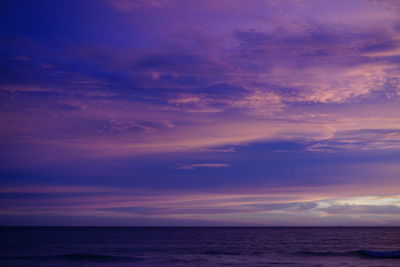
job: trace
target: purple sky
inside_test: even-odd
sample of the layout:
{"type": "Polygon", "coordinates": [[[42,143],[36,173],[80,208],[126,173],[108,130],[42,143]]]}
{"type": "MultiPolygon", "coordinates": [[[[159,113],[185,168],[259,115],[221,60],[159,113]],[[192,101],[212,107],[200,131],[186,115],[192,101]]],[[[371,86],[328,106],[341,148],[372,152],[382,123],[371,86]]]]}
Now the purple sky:
{"type": "Polygon", "coordinates": [[[302,0],[272,1],[252,0],[191,1],[185,0],[37,0],[2,0],[0,7],[0,224],[5,225],[400,225],[400,3],[395,0],[344,0],[336,1],[302,0]]]}

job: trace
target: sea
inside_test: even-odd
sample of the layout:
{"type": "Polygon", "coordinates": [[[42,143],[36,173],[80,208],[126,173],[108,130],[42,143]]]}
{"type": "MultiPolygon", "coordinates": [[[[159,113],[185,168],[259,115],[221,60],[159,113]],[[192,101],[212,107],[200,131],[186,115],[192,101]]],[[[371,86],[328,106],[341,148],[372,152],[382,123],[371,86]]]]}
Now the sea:
{"type": "Polygon", "coordinates": [[[400,227],[6,227],[0,228],[0,266],[193,266],[375,266],[400,266],[400,227]]]}

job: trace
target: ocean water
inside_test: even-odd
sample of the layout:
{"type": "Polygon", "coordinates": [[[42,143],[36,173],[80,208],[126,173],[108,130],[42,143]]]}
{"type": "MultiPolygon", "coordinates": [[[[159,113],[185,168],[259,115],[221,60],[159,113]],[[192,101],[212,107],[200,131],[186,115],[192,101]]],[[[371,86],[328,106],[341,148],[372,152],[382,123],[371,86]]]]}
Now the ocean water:
{"type": "Polygon", "coordinates": [[[376,266],[400,266],[400,227],[0,227],[0,266],[376,266]]]}

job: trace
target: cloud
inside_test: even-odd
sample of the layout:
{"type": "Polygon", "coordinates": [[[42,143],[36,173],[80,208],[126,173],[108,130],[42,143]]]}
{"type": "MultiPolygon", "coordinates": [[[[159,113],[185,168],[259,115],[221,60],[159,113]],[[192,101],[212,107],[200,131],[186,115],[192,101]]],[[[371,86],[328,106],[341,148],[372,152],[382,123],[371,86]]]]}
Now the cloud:
{"type": "MultiPolygon", "coordinates": [[[[246,188],[237,188],[233,191],[228,192],[181,192],[143,191],[126,188],[86,188],[70,186],[66,189],[60,189],[44,186],[44,189],[25,187],[2,192],[7,205],[2,205],[0,216],[32,215],[39,216],[85,216],[116,219],[123,218],[137,218],[141,217],[151,219],[156,223],[166,219],[175,219],[184,218],[197,221],[201,225],[203,220],[220,221],[228,222],[232,224],[291,225],[350,225],[354,224],[371,225],[382,225],[395,222],[400,209],[398,196],[385,195],[379,196],[367,195],[363,197],[345,197],[354,195],[354,191],[339,190],[343,197],[336,194],[334,199],[328,197],[332,192],[332,188],[281,188],[263,188],[257,192],[253,190],[248,192],[246,188]],[[20,197],[21,193],[25,194],[24,198],[20,197]],[[394,216],[389,220],[388,215],[394,216]]],[[[374,192],[383,192],[375,188],[374,192]]]]}
{"type": "Polygon", "coordinates": [[[386,38],[385,44],[389,43],[393,46],[398,47],[393,41],[397,36],[386,36],[381,34],[376,37],[369,33],[365,33],[365,37],[360,37],[358,32],[337,31],[327,28],[302,32],[298,35],[280,37],[266,32],[242,31],[236,34],[241,43],[240,48],[241,53],[237,60],[238,64],[250,73],[245,80],[259,83],[259,87],[276,88],[290,88],[296,94],[284,95],[279,89],[275,90],[285,101],[296,102],[337,103],[352,102],[358,98],[369,95],[376,91],[383,91],[389,80],[398,79],[398,74],[391,70],[397,68],[397,64],[390,61],[369,59],[371,55],[364,51],[372,48],[364,45],[379,42],[386,38]]]}
{"type": "Polygon", "coordinates": [[[333,150],[398,149],[397,135],[398,123],[393,113],[400,94],[398,54],[399,48],[399,22],[394,1],[338,1],[335,5],[316,1],[219,1],[187,2],[179,1],[141,1],[119,0],[106,3],[126,12],[105,12],[119,23],[121,32],[115,32],[111,43],[108,35],[86,25],[82,30],[100,38],[88,44],[72,40],[70,45],[56,46],[40,40],[24,40],[9,41],[2,44],[11,52],[0,59],[0,68],[6,73],[0,79],[2,144],[40,144],[54,150],[71,149],[78,155],[116,156],[185,151],[202,151],[260,142],[291,141],[306,143],[309,151],[333,150]],[[365,106],[373,103],[379,115],[365,115],[365,106]],[[375,134],[365,133],[374,129],[375,134]]]}
{"type": "Polygon", "coordinates": [[[125,11],[130,11],[137,8],[160,8],[167,4],[172,1],[170,0],[107,0],[108,3],[118,10],[125,11]]]}
{"type": "Polygon", "coordinates": [[[400,213],[400,206],[392,205],[332,205],[332,206],[325,208],[318,209],[325,212],[329,214],[396,214],[396,215],[400,213]]]}
{"type": "Polygon", "coordinates": [[[219,215],[241,213],[256,213],[270,211],[299,212],[305,212],[316,207],[318,205],[315,203],[283,203],[269,204],[231,205],[219,207],[208,206],[206,205],[202,206],[182,207],[147,207],[143,206],[133,207],[122,207],[110,208],[106,210],[109,211],[128,214],[143,215],[167,215],[165,214],[174,215],[190,215],[188,214],[197,215],[219,215]]]}
{"type": "Polygon", "coordinates": [[[343,131],[335,133],[334,137],[330,139],[323,142],[318,142],[311,145],[307,148],[311,151],[345,151],[368,150],[386,150],[390,149],[392,150],[400,148],[400,129],[362,129],[364,130],[343,131]]]}
{"type": "Polygon", "coordinates": [[[259,209],[263,211],[274,211],[278,210],[290,212],[304,212],[315,208],[319,205],[318,204],[314,202],[297,202],[293,203],[286,203],[266,204],[253,204],[252,207],[259,209]]]}
{"type": "Polygon", "coordinates": [[[273,92],[255,90],[243,98],[233,101],[229,103],[231,106],[236,107],[252,115],[266,116],[271,115],[283,110],[284,105],[282,102],[282,98],[277,94],[273,92]]]}
{"type": "Polygon", "coordinates": [[[5,194],[53,194],[68,193],[72,194],[93,193],[99,193],[110,192],[110,189],[106,187],[90,186],[54,186],[42,185],[43,186],[38,185],[30,186],[4,186],[0,188],[0,193],[5,194]]]}
{"type": "Polygon", "coordinates": [[[176,168],[179,169],[188,170],[192,170],[198,168],[226,168],[230,167],[230,165],[225,163],[195,163],[193,164],[177,164],[176,168]]]}

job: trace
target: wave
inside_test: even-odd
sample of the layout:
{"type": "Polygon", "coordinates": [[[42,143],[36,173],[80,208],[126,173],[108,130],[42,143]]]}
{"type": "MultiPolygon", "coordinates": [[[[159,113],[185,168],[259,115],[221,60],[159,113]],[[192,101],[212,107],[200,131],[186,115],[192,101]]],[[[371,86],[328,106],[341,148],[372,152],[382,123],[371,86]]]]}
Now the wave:
{"type": "Polygon", "coordinates": [[[323,252],[305,251],[301,251],[300,254],[311,256],[336,256],[334,257],[341,256],[355,256],[373,258],[377,258],[396,259],[400,259],[400,250],[392,251],[386,251],[364,250],[355,250],[357,251],[339,252],[323,252]]]}
{"type": "Polygon", "coordinates": [[[135,258],[129,257],[116,256],[101,254],[90,254],[78,253],[75,253],[71,254],[65,254],[57,256],[57,258],[73,261],[88,261],[105,262],[126,261],[131,261],[135,260],[135,258]]]}
{"type": "Polygon", "coordinates": [[[377,258],[389,258],[400,259],[400,250],[394,251],[383,251],[365,250],[359,250],[356,252],[363,256],[377,258]]]}
{"type": "Polygon", "coordinates": [[[205,251],[205,254],[212,255],[230,255],[234,256],[236,255],[240,255],[240,253],[236,252],[221,251],[213,250],[212,250],[205,251]]]}
{"type": "Polygon", "coordinates": [[[16,256],[0,257],[0,261],[14,260],[31,261],[60,261],[58,260],[66,261],[70,261],[97,262],[101,263],[112,262],[127,262],[138,261],[138,258],[118,256],[109,255],[101,254],[95,254],[75,253],[70,254],[54,255],[30,256],[16,256]]]}

